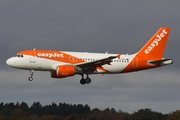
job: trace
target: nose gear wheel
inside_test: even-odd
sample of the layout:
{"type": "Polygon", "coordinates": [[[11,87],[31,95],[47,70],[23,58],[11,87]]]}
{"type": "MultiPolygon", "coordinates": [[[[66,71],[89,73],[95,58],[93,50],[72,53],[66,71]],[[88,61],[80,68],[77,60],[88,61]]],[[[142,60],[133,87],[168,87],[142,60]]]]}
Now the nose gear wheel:
{"type": "Polygon", "coordinates": [[[33,76],[32,78],[34,71],[32,70],[30,70],[30,78],[29,76],[28,80],[31,81],[33,80],[33,76]]]}
{"type": "Polygon", "coordinates": [[[28,80],[31,81],[33,80],[33,77],[29,77],[28,80]]]}

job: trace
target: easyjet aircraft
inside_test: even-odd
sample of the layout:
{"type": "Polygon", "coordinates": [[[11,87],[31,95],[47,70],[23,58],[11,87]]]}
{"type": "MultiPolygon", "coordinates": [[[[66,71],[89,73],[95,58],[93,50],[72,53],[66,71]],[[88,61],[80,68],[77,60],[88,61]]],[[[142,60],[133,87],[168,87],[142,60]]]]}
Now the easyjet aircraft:
{"type": "Polygon", "coordinates": [[[41,71],[50,71],[52,78],[63,78],[73,76],[77,74],[81,75],[82,77],[80,81],[81,84],[88,84],[92,81],[89,77],[90,74],[115,74],[131,72],[160,67],[161,66],[172,64],[174,60],[163,58],[164,51],[170,31],[170,28],[160,28],[154,35],[137,53],[129,55],[127,54],[120,54],[98,53],[76,52],[61,51],[49,50],[27,50],[19,52],[13,57],[9,58],[6,62],[9,66],[16,68],[28,70],[30,71],[29,81],[33,81],[33,74],[34,70],[41,71]]]}

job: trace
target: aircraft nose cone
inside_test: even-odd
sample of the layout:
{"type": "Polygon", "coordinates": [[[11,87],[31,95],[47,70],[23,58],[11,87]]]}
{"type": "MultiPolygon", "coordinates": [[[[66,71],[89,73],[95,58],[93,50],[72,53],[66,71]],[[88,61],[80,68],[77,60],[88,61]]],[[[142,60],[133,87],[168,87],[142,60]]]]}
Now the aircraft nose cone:
{"type": "Polygon", "coordinates": [[[13,62],[12,58],[9,58],[6,62],[7,65],[9,66],[13,66],[13,62]]]}
{"type": "Polygon", "coordinates": [[[7,59],[6,62],[7,65],[10,65],[11,62],[10,59],[7,59]]]}

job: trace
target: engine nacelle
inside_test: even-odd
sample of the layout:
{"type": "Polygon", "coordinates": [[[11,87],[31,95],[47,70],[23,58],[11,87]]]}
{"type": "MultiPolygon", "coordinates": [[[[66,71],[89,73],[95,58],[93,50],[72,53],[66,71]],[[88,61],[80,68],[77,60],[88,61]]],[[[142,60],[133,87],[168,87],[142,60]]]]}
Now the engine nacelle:
{"type": "Polygon", "coordinates": [[[56,71],[52,71],[51,73],[51,77],[54,78],[63,78],[75,75],[75,67],[73,66],[58,66],[56,71]]]}

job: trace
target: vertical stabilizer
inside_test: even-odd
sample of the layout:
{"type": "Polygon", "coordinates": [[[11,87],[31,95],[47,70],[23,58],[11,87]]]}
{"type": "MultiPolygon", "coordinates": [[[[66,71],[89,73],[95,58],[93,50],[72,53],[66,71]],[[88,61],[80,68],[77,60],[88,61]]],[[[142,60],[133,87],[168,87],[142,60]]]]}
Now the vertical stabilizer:
{"type": "Polygon", "coordinates": [[[162,27],[164,28],[160,28],[152,37],[142,48],[142,49],[136,54],[141,55],[145,57],[148,56],[146,57],[151,57],[152,59],[152,57],[157,59],[161,59],[164,53],[164,52],[168,38],[170,32],[170,28],[162,27]]]}

